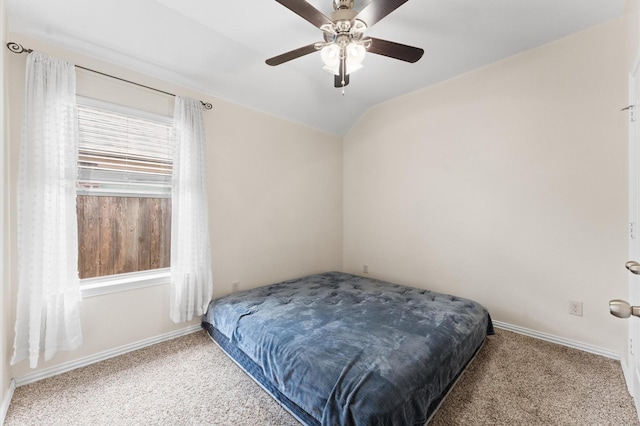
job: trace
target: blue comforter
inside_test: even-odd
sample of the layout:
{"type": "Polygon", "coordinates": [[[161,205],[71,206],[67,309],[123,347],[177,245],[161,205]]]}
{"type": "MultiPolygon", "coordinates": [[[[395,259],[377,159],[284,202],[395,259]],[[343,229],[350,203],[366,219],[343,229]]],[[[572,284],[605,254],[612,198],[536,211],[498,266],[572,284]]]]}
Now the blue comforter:
{"type": "Polygon", "coordinates": [[[338,272],[330,272],[245,291],[212,301],[203,319],[203,325],[211,334],[214,329],[222,335],[224,340],[246,356],[263,381],[267,381],[277,398],[282,397],[304,411],[309,416],[297,417],[306,423],[328,425],[409,425],[424,424],[455,379],[480,347],[486,335],[494,333],[487,309],[477,303],[466,299],[338,272]]]}

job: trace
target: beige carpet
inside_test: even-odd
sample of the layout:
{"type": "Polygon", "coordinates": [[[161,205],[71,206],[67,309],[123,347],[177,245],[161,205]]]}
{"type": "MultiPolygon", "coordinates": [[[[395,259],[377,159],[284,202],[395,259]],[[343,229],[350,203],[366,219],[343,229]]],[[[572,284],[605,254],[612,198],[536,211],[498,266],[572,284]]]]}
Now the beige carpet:
{"type": "MultiPolygon", "coordinates": [[[[198,332],[16,389],[8,414],[5,425],[296,425],[296,421],[247,376],[212,343],[204,332],[198,332]]],[[[490,337],[472,364],[447,398],[430,425],[640,425],[630,395],[626,392],[619,362],[497,329],[497,334],[490,337]]]]}

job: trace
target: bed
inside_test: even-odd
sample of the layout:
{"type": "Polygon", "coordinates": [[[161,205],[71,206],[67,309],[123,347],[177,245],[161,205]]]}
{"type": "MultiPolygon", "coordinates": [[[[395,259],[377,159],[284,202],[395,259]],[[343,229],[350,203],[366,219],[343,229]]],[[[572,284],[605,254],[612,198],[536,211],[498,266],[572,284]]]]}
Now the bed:
{"type": "Polygon", "coordinates": [[[339,272],[327,272],[236,293],[212,301],[202,319],[202,326],[216,343],[259,384],[304,425],[422,425],[429,420],[450,388],[482,345],[488,334],[493,334],[493,327],[489,313],[482,305],[467,299],[339,272]]]}

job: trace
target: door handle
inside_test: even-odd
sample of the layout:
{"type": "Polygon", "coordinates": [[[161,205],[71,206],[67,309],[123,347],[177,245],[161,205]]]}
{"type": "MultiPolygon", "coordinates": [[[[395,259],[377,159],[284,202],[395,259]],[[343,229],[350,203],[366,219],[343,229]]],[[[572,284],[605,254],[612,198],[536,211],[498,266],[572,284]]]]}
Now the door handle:
{"type": "Polygon", "coordinates": [[[618,299],[609,301],[610,312],[612,315],[621,318],[628,318],[633,315],[633,316],[640,317],[640,306],[631,306],[628,302],[618,299]]]}
{"type": "Polygon", "coordinates": [[[640,263],[639,263],[635,261],[629,261],[625,263],[625,267],[632,273],[638,275],[640,275],[640,263]]]}

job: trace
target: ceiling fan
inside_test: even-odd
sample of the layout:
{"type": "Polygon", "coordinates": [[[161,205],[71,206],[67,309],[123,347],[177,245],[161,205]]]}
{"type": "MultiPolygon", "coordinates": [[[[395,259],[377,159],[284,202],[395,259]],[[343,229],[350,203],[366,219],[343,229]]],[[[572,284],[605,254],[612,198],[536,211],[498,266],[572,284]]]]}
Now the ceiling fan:
{"type": "Polygon", "coordinates": [[[334,87],[343,87],[349,84],[349,74],[362,67],[361,63],[367,51],[368,52],[397,59],[412,63],[416,62],[422,57],[424,50],[419,48],[371,37],[365,37],[363,32],[409,0],[373,0],[359,12],[352,10],[354,0],[333,0],[334,12],[328,17],[304,0],[275,0],[318,28],[323,32],[324,41],[304,46],[266,60],[267,65],[275,66],[317,51],[321,51],[321,57],[324,63],[324,69],[334,74],[334,87]]]}

